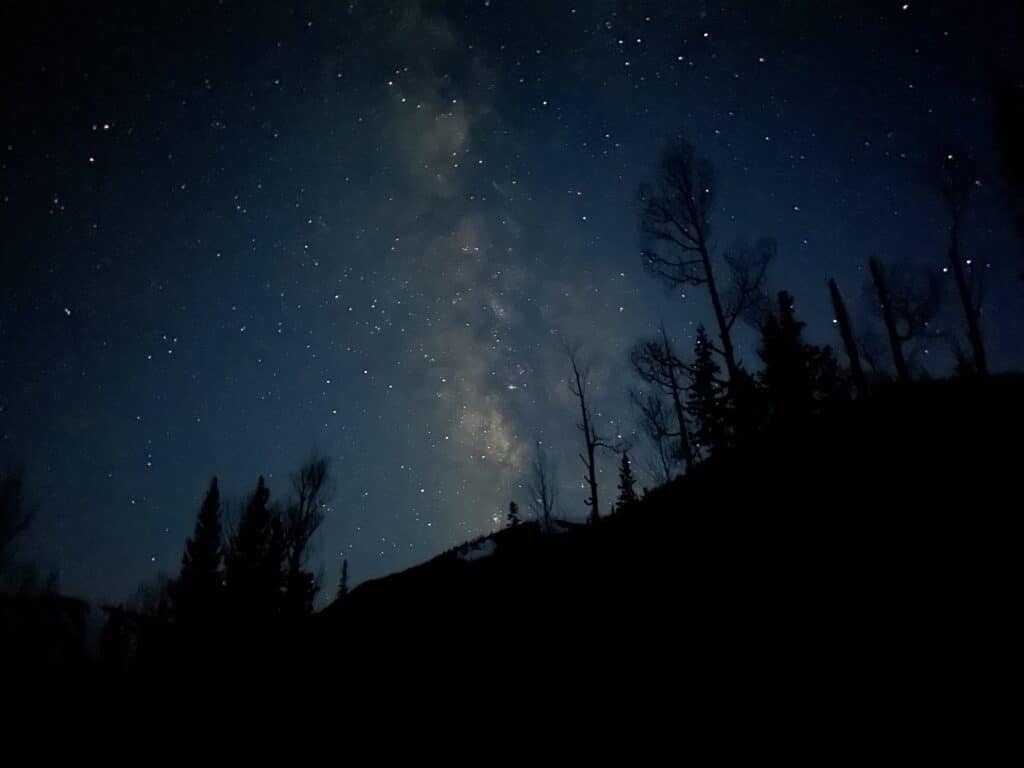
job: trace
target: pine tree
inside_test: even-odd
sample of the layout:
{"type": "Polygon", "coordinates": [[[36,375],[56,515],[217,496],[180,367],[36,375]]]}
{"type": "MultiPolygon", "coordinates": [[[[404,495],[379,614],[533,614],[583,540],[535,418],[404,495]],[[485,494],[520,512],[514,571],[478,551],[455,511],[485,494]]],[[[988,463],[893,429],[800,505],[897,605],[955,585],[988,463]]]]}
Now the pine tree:
{"type": "Polygon", "coordinates": [[[691,384],[688,395],[687,410],[694,422],[694,435],[701,453],[707,456],[725,445],[728,440],[727,415],[727,395],[724,384],[719,379],[720,368],[714,357],[704,326],[698,325],[694,354],[694,360],[691,370],[691,384]]]}
{"type": "Polygon", "coordinates": [[[616,505],[617,510],[621,511],[628,508],[636,503],[638,499],[634,487],[634,479],[628,452],[624,451],[621,460],[619,474],[619,482],[618,487],[619,493],[616,505]]]}
{"type": "Polygon", "coordinates": [[[514,527],[518,526],[520,522],[519,509],[517,503],[514,501],[510,501],[509,506],[509,510],[507,516],[508,527],[514,527]]]}
{"type": "Polygon", "coordinates": [[[245,618],[267,617],[276,613],[279,607],[281,588],[283,579],[282,562],[284,555],[284,537],[280,520],[268,506],[269,492],[261,475],[256,489],[248,501],[225,561],[225,577],[227,596],[236,615],[245,618]]]}
{"type": "Polygon", "coordinates": [[[220,501],[217,477],[213,477],[197,517],[193,535],[186,540],[180,576],[173,587],[172,598],[176,619],[183,624],[199,623],[209,621],[214,615],[219,604],[222,584],[221,563],[223,554],[222,550],[220,512],[220,501]]]}
{"type": "Polygon", "coordinates": [[[830,348],[807,344],[801,339],[805,323],[796,319],[791,294],[782,290],[778,295],[778,311],[768,316],[762,327],[762,346],[759,353],[764,363],[761,380],[772,411],[772,418],[776,426],[788,427],[802,422],[819,410],[821,403],[839,397],[843,387],[841,374],[830,348]]]}
{"type": "Polygon", "coordinates": [[[346,597],[349,591],[348,582],[348,570],[347,559],[344,559],[342,566],[337,593],[337,599],[342,599],[346,597]]]}

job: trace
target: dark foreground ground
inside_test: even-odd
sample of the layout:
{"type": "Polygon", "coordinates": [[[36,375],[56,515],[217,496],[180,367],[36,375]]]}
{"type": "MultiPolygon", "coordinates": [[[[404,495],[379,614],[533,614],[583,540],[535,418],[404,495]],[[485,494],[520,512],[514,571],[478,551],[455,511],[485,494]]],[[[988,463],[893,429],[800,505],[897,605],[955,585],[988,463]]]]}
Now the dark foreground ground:
{"type": "Polygon", "coordinates": [[[591,525],[543,535],[532,523],[494,535],[492,555],[472,559],[462,547],[407,571],[362,585],[303,625],[238,632],[183,660],[114,671],[94,657],[25,636],[27,625],[51,639],[55,630],[7,613],[6,676],[24,687],[25,707],[44,705],[53,718],[96,717],[112,722],[176,718],[292,722],[315,716],[341,723],[438,722],[452,738],[479,727],[560,734],[592,745],[630,733],[703,761],[726,762],[729,755],[818,754],[825,764],[861,751],[884,763],[952,755],[955,748],[976,757],[996,744],[1016,720],[1017,616],[1020,612],[1017,520],[1021,504],[1024,380],[1000,376],[988,381],[942,381],[890,388],[868,402],[850,404],[804,433],[774,436],[727,460],[710,461],[684,479],[652,492],[636,507],[591,525]]]}

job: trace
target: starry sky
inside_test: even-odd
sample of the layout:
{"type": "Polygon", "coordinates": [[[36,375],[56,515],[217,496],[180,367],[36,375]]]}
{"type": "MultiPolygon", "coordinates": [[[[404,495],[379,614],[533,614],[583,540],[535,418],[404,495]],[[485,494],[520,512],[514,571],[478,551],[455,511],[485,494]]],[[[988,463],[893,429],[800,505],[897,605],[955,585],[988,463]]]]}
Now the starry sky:
{"type": "MultiPolygon", "coordinates": [[[[96,599],[122,599],[161,570],[173,575],[210,476],[236,505],[264,473],[275,499],[285,497],[288,474],[316,450],[331,458],[335,490],[313,559],[330,594],[345,557],[354,583],[408,566],[497,526],[511,497],[525,505],[524,481],[535,441],[543,440],[559,469],[562,515],[584,519],[574,404],[567,389],[563,342],[578,342],[592,366],[594,407],[605,431],[634,439],[627,350],[662,321],[684,349],[709,311],[700,290],[668,292],[642,270],[634,200],[636,185],[651,177],[663,141],[683,133],[717,166],[720,190],[714,224],[716,247],[768,235],[779,243],[770,286],[791,290],[811,341],[836,343],[824,280],[836,276],[863,331],[874,321],[860,303],[867,257],[940,265],[946,236],[942,208],[920,182],[922,166],[949,141],[977,155],[980,181],[964,238],[989,283],[982,322],[993,367],[1002,371],[1024,363],[1024,304],[1012,279],[1015,247],[992,173],[989,85],[994,67],[1013,66],[1020,16],[1010,3],[759,0],[752,2],[562,0],[353,0],[309,3],[7,4],[1,12],[4,116],[0,128],[0,455],[24,461],[38,512],[28,547],[41,564],[58,568],[64,590],[96,599]]],[[[949,348],[937,343],[922,353],[923,364],[937,376],[949,371],[949,348]]],[[[738,352],[756,368],[756,338],[742,330],[738,352]]],[[[611,500],[617,462],[603,459],[604,500],[611,500]]]]}

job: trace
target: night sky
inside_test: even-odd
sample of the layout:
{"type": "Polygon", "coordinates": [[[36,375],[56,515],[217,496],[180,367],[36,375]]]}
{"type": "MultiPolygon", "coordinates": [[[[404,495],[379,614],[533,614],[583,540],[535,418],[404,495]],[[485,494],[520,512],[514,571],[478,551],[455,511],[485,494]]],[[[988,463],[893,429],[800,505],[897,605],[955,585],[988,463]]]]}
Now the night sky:
{"type": "MultiPolygon", "coordinates": [[[[695,324],[711,320],[701,290],[669,293],[642,269],[634,197],[637,185],[652,176],[662,142],[683,132],[716,166],[720,183],[715,245],[770,235],[779,241],[770,286],[791,291],[810,340],[837,344],[824,280],[834,275],[849,299],[859,331],[874,322],[860,299],[869,256],[941,266],[947,237],[942,207],[919,181],[925,162],[950,141],[978,155],[979,185],[963,241],[989,283],[982,323],[995,371],[1024,365],[1024,303],[1013,279],[1015,247],[992,173],[990,84],[993,68],[1011,65],[1020,21],[1006,3],[813,1],[693,2],[367,0],[295,4],[214,3],[21,5],[2,10],[4,84],[0,144],[0,454],[25,462],[38,513],[28,548],[44,567],[58,567],[65,592],[120,601],[161,570],[173,576],[211,475],[237,504],[263,473],[275,498],[284,499],[288,474],[316,449],[331,458],[335,492],[315,549],[327,596],[346,557],[354,583],[408,566],[498,526],[510,498],[526,503],[523,485],[535,440],[543,439],[560,470],[562,515],[585,518],[574,405],[567,388],[563,341],[579,342],[593,365],[593,401],[606,432],[634,438],[627,348],[663,320],[682,348],[691,348],[695,324]]],[[[936,341],[919,359],[936,376],[950,370],[949,346],[936,341]]],[[[748,367],[757,366],[755,335],[744,330],[737,341],[748,367]]],[[[616,461],[603,461],[605,502],[613,496],[616,461]]],[[[945,323],[957,328],[956,305],[948,300],[945,323]]]]}

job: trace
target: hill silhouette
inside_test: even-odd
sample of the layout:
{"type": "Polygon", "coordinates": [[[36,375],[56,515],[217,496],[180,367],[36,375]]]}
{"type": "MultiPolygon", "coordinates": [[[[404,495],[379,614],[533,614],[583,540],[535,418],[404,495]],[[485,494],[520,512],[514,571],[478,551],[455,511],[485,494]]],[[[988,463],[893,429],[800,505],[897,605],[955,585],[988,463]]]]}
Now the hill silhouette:
{"type": "Polygon", "coordinates": [[[652,491],[632,509],[558,534],[543,534],[534,523],[503,530],[467,558],[468,548],[456,549],[410,570],[364,584],[314,618],[320,681],[336,675],[374,687],[382,678],[450,685],[475,696],[497,691],[543,698],[546,711],[589,704],[609,717],[654,714],[689,732],[743,734],[744,738],[831,737],[847,744],[892,737],[937,745],[972,722],[996,727],[982,691],[1003,674],[1010,641],[1011,535],[1017,489],[1024,378],[1004,376],[892,385],[866,401],[846,403],[801,431],[767,435],[745,449],[712,458],[678,481],[652,491]]]}
{"type": "Polygon", "coordinates": [[[8,625],[5,679],[26,684],[25,706],[45,704],[54,717],[69,715],[119,722],[155,722],[174,715],[246,722],[282,702],[276,717],[302,719],[312,706],[345,718],[376,719],[382,711],[432,718],[459,711],[482,719],[505,707],[568,723],[634,726],[686,740],[693,750],[728,744],[729,752],[762,753],[770,744],[830,743],[833,757],[869,743],[901,741],[919,758],[921,746],[944,751],[949,734],[996,728],[1009,716],[988,693],[1006,678],[1012,643],[1012,573],[1019,458],[1017,442],[1024,426],[1024,376],[1010,375],[890,385],[865,400],[844,402],[801,428],[760,434],[753,443],[717,454],[674,482],[649,492],[631,507],[588,525],[523,523],[454,549],[409,570],[362,584],[317,614],[272,625],[224,625],[214,644],[154,618],[111,612],[111,617],[141,626],[134,669],[62,650],[55,664],[46,605],[5,600],[4,616],[37,618],[8,625]]]}

